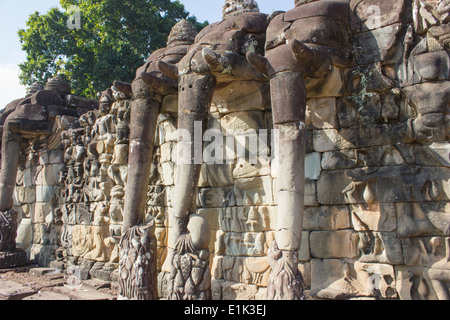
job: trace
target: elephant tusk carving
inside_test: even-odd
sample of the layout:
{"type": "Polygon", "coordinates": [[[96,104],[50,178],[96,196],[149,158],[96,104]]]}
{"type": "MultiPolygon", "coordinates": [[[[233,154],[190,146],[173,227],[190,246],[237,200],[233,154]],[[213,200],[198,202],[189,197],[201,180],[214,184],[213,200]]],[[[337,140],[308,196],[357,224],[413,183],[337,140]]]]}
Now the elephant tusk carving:
{"type": "Polygon", "coordinates": [[[131,84],[117,80],[113,82],[113,86],[119,91],[125,94],[125,95],[130,96],[132,95],[132,88],[131,84]]]}
{"type": "Polygon", "coordinates": [[[331,58],[330,54],[323,49],[319,48],[310,47],[295,39],[292,41],[290,41],[291,50],[296,60],[304,67],[306,72],[312,77],[317,78],[323,78],[330,71],[332,67],[331,58]]]}
{"type": "Polygon", "coordinates": [[[224,73],[231,67],[229,61],[227,61],[226,57],[223,56],[217,53],[212,50],[206,48],[202,50],[202,55],[204,59],[209,66],[212,71],[214,71],[224,73]]]}
{"type": "Polygon", "coordinates": [[[149,86],[152,92],[161,93],[159,94],[166,95],[172,93],[177,93],[177,82],[173,80],[167,79],[161,77],[155,76],[155,75],[151,73],[143,72],[141,75],[142,80],[149,86]]]}
{"type": "Polygon", "coordinates": [[[264,82],[268,80],[266,74],[257,69],[250,63],[246,57],[229,51],[218,53],[212,50],[206,48],[201,51],[204,59],[210,68],[215,77],[224,82],[240,80],[255,80],[260,82],[264,82]]]}
{"type": "Polygon", "coordinates": [[[257,70],[262,74],[267,77],[269,77],[269,61],[264,57],[260,55],[256,54],[252,52],[248,52],[246,55],[247,60],[250,64],[251,66],[257,70]]]}
{"type": "Polygon", "coordinates": [[[178,66],[174,64],[170,64],[160,60],[157,65],[161,72],[162,72],[168,77],[171,79],[176,80],[178,79],[179,69],[178,71],[178,66]]]}

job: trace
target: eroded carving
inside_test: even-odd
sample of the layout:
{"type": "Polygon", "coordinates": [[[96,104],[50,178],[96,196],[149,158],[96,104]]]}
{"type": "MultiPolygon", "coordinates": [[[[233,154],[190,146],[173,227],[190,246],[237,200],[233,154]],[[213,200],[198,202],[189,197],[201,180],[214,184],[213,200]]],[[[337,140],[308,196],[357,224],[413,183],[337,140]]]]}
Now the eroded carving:
{"type": "Polygon", "coordinates": [[[119,300],[153,300],[158,299],[156,281],[157,281],[156,264],[156,240],[154,233],[153,222],[144,226],[136,226],[127,230],[122,237],[120,243],[119,274],[119,300]]]}

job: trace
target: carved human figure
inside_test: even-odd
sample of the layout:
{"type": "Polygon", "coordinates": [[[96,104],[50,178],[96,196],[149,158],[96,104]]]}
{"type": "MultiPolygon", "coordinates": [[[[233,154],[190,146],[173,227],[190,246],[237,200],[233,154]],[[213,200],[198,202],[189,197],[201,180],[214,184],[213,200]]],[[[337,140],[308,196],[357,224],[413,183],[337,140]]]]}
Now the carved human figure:
{"type": "MultiPolygon", "coordinates": [[[[79,120],[80,124],[81,127],[84,128],[84,146],[88,146],[92,140],[93,136],[92,130],[97,118],[95,111],[91,111],[87,113],[82,115],[79,120]]],[[[90,156],[92,155],[87,154],[90,156]]]]}
{"type": "Polygon", "coordinates": [[[113,91],[110,89],[108,89],[98,94],[99,103],[98,116],[96,120],[92,130],[92,134],[91,152],[95,153],[92,148],[98,148],[97,146],[99,143],[104,145],[100,150],[105,149],[105,154],[112,154],[112,150],[116,139],[116,126],[115,119],[114,115],[110,113],[112,105],[115,100],[113,96],[113,91]]]}
{"type": "Polygon", "coordinates": [[[119,110],[117,114],[117,125],[116,123],[117,139],[115,143],[116,144],[124,144],[128,143],[129,129],[129,110],[119,110]]]}

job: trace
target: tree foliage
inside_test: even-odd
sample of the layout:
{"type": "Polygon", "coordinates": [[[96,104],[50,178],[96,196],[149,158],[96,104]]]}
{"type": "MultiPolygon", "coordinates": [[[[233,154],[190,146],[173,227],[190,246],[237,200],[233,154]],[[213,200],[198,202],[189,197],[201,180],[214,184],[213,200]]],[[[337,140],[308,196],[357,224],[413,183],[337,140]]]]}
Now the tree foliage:
{"type": "Polygon", "coordinates": [[[38,11],[30,15],[25,28],[18,31],[22,47],[27,55],[26,61],[20,65],[21,73],[20,77],[22,84],[27,85],[37,81],[44,83],[50,78],[57,74],[63,75],[70,81],[74,94],[94,97],[98,91],[104,90],[111,85],[114,80],[119,80],[131,82],[135,75],[135,71],[155,49],[165,47],[171,28],[180,20],[187,17],[199,30],[208,24],[208,22],[200,23],[186,11],[184,7],[179,1],[161,0],[59,0],[63,10],[54,7],[42,16],[38,11]],[[81,22],[80,29],[68,29],[67,21],[73,13],[69,10],[71,6],[77,6],[80,12],[81,22]]]}

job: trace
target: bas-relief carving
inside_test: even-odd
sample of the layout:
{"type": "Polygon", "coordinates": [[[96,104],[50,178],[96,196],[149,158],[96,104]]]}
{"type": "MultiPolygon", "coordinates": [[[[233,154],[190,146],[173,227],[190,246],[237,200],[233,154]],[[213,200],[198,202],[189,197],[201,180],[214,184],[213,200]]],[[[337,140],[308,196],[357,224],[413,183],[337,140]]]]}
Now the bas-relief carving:
{"type": "MultiPolygon", "coordinates": [[[[239,11],[235,8],[242,3],[229,2],[224,13],[224,20],[220,23],[208,27],[197,36],[196,43],[191,47],[190,51],[182,61],[175,67],[162,64],[166,72],[173,69],[175,77],[179,78],[181,89],[179,93],[179,129],[185,129],[192,133],[193,120],[197,119],[206,122],[214,90],[216,83],[229,83],[239,79],[250,79],[254,76],[258,77],[256,72],[249,67],[242,55],[248,51],[251,43],[253,49],[261,50],[263,37],[261,32],[264,28],[265,15],[257,13],[257,8],[254,3],[250,4],[251,9],[240,7],[239,11]],[[252,11],[256,14],[249,19],[254,19],[256,31],[250,31],[246,26],[249,22],[236,20],[240,13],[252,11]],[[229,58],[232,65],[228,66],[221,66],[218,60],[221,54],[229,58]],[[206,42],[220,50],[215,52],[204,49],[206,42]],[[233,37],[233,42],[227,43],[228,35],[233,37]],[[234,21],[238,21],[236,25],[232,25],[234,21]],[[228,25],[231,30],[225,30],[228,25]]],[[[176,238],[182,239],[189,236],[186,229],[186,224],[182,221],[187,221],[194,211],[195,207],[191,207],[196,195],[196,190],[187,187],[186,183],[190,184],[194,180],[194,185],[198,185],[200,166],[196,164],[179,166],[175,186],[174,216],[178,220],[175,226],[176,238]]],[[[211,190],[203,189],[199,201],[201,205],[204,201],[207,207],[220,200],[220,194],[211,190]]]]}
{"type": "Polygon", "coordinates": [[[111,253],[113,248],[108,227],[102,226],[92,226],[74,225],[72,231],[72,254],[76,257],[80,257],[89,260],[104,262],[110,261],[111,253]]]}
{"type": "Polygon", "coordinates": [[[168,290],[169,294],[168,298],[171,300],[211,300],[211,274],[209,262],[210,255],[208,246],[210,241],[210,231],[209,226],[205,219],[195,214],[190,216],[187,226],[188,233],[184,234],[178,238],[172,253],[169,257],[171,269],[169,279],[168,290]]]}
{"type": "MultiPolygon", "coordinates": [[[[358,174],[349,176],[354,182],[346,193],[346,198],[352,206],[352,220],[357,229],[362,233],[361,241],[364,253],[364,261],[377,262],[385,262],[391,258],[386,256],[384,249],[374,250],[385,242],[385,234],[378,232],[390,232],[395,230],[395,208],[378,202],[379,196],[389,201],[399,196],[396,192],[383,188],[383,182],[378,182],[378,177],[372,180],[365,178],[361,183],[358,174]]],[[[248,239],[261,239],[261,234],[257,233],[268,229],[266,209],[262,204],[272,204],[272,200],[260,202],[261,195],[267,196],[266,190],[254,192],[253,188],[245,186],[248,182],[239,181],[237,185],[241,186],[235,191],[238,199],[233,201],[246,207],[229,207],[222,210],[222,216],[220,221],[222,231],[217,235],[218,242],[217,253],[239,255],[266,254],[262,245],[257,245],[264,243],[264,239],[249,247],[242,244],[249,243],[248,239]],[[235,232],[245,232],[245,234],[236,236],[235,232]],[[225,243],[229,243],[228,247],[225,243]]],[[[229,203],[218,198],[219,194],[215,196],[213,190],[202,189],[199,198],[199,204],[207,207],[229,203]]],[[[421,199],[433,200],[436,196],[433,190],[440,187],[440,182],[424,181],[424,187],[416,187],[414,194],[421,194],[421,199]]],[[[380,163],[398,165],[404,163],[404,154],[391,150],[387,150],[380,159],[380,163]]],[[[395,120],[398,115],[396,108],[399,102],[392,102],[390,111],[383,107],[383,118],[395,120]]],[[[369,165],[374,162],[366,160],[362,151],[358,156],[362,162],[369,165]]],[[[150,215],[156,216],[161,215],[160,209],[150,208],[150,215]]],[[[400,198],[406,200],[410,199],[408,194],[400,194],[400,198]]],[[[164,183],[172,180],[164,179],[160,182],[164,183]]],[[[384,106],[387,98],[383,96],[384,106]]],[[[389,293],[382,296],[392,297],[389,293]]],[[[378,172],[374,175],[384,175],[378,172]]],[[[148,201],[152,206],[154,201],[148,201]]],[[[161,240],[166,235],[161,234],[161,240]]],[[[369,157],[372,152],[368,150],[369,157]]],[[[410,180],[406,179],[405,184],[410,180]]]]}
{"type": "MultiPolygon", "coordinates": [[[[152,219],[156,225],[151,234],[158,243],[158,250],[154,249],[149,276],[156,280],[152,283],[133,283],[134,279],[129,283],[133,286],[142,286],[142,290],[146,291],[153,290],[156,286],[157,261],[161,265],[167,254],[166,245],[166,219],[164,209],[160,205],[166,205],[165,190],[157,190],[159,184],[169,185],[173,183],[173,176],[170,162],[165,162],[160,166],[160,156],[158,152],[154,153],[154,147],[165,143],[166,135],[164,124],[170,121],[162,121],[158,125],[159,113],[173,111],[170,106],[170,97],[176,93],[176,82],[165,76],[160,70],[160,62],[177,63],[186,53],[189,46],[194,40],[196,32],[191,24],[184,19],[173,27],[167,43],[167,47],[156,51],[147,60],[144,66],[138,69],[136,73],[136,78],[131,85],[116,81],[115,86],[123,93],[131,94],[131,102],[129,115],[131,124],[129,131],[129,136],[126,140],[122,138],[127,129],[120,120],[127,117],[127,114],[121,115],[120,108],[118,114],[118,144],[129,141],[130,147],[127,160],[120,160],[120,154],[116,153],[115,161],[129,163],[125,194],[121,194],[124,204],[122,214],[124,232],[128,232],[144,220],[152,219]],[[149,182],[157,189],[148,189],[149,182]],[[167,172],[167,164],[171,170],[167,172]],[[148,200],[148,190],[151,195],[148,200]]],[[[188,254],[195,254],[194,250],[187,253],[181,249],[175,253],[175,257],[182,257],[184,263],[198,263],[190,260],[188,254]]],[[[186,283],[186,292],[181,292],[182,296],[192,297],[193,293],[191,286],[192,281],[184,277],[186,283]]],[[[150,294],[144,299],[157,299],[156,295],[150,294]]],[[[132,296],[127,298],[134,299],[139,299],[143,297],[132,296]]],[[[124,185],[116,182],[116,189],[124,185]]],[[[199,277],[194,277],[196,282],[199,277]]],[[[116,151],[122,150],[116,147],[116,151]]],[[[197,266],[192,270],[198,270],[197,266]]],[[[206,290],[201,288],[201,292],[206,290]]]]}
{"type": "Polygon", "coordinates": [[[67,249],[69,254],[89,260],[118,263],[118,257],[116,248],[120,242],[124,189],[127,177],[128,138],[129,97],[112,88],[98,94],[99,104],[99,110],[85,113],[80,119],[77,126],[61,131],[62,141],[65,147],[65,167],[61,171],[60,180],[65,186],[61,194],[64,201],[62,208],[64,223],[61,230],[60,240],[63,247],[67,249]]]}
{"type": "MultiPolygon", "coordinates": [[[[155,178],[155,174],[159,171],[158,165],[152,169],[151,162],[158,159],[153,155],[155,140],[165,139],[165,133],[158,132],[164,129],[164,125],[158,125],[159,111],[165,111],[167,97],[173,96],[178,91],[176,82],[163,74],[160,70],[162,63],[177,63],[186,54],[190,44],[192,44],[197,33],[189,22],[182,20],[174,26],[169,37],[166,48],[159,49],[150,56],[145,64],[137,70],[135,79],[129,89],[132,96],[130,120],[132,124],[130,131],[130,147],[128,181],[125,198],[124,229],[137,224],[143,219],[147,194],[148,178],[155,178]]],[[[164,144],[164,141],[160,141],[156,145],[164,144]]]]}
{"type": "Polygon", "coordinates": [[[11,209],[6,212],[1,212],[0,215],[0,268],[8,268],[20,266],[26,264],[27,257],[25,251],[20,249],[16,248],[16,238],[18,225],[17,220],[18,211],[11,209]]]}
{"type": "Polygon", "coordinates": [[[311,260],[311,289],[309,293],[313,296],[322,299],[345,299],[360,298],[369,299],[369,297],[383,299],[394,299],[398,298],[397,291],[398,282],[396,282],[396,278],[393,266],[387,264],[355,262],[350,262],[339,259],[326,259],[322,260],[316,259],[311,260]]]}
{"type": "Polygon", "coordinates": [[[157,299],[156,280],[156,248],[157,246],[154,231],[149,231],[153,226],[153,221],[147,225],[133,227],[127,230],[123,236],[120,242],[119,275],[119,300],[153,300],[157,299]]]}
{"type": "Polygon", "coordinates": [[[227,281],[239,282],[249,284],[253,284],[264,287],[267,286],[270,273],[270,266],[268,260],[264,257],[245,257],[225,256],[223,257],[215,258],[216,268],[213,269],[217,272],[213,275],[215,279],[223,279],[227,281]]]}
{"type": "Polygon", "coordinates": [[[249,206],[247,207],[234,207],[222,208],[220,218],[219,216],[220,229],[225,232],[254,232],[267,231],[271,229],[270,220],[270,216],[273,209],[272,207],[260,206],[249,206]]]}
{"type": "Polygon", "coordinates": [[[296,2],[296,8],[273,18],[268,27],[266,43],[267,73],[270,79],[272,98],[272,106],[275,128],[280,130],[279,170],[277,182],[278,219],[277,234],[269,252],[272,268],[272,272],[268,287],[268,294],[270,299],[303,299],[303,280],[295,260],[300,246],[302,212],[293,212],[293,208],[303,208],[304,174],[299,174],[303,171],[304,161],[305,139],[301,131],[305,121],[307,92],[310,97],[321,97],[342,95],[344,87],[339,79],[344,77],[342,67],[351,64],[351,57],[348,53],[350,46],[350,37],[348,9],[348,2],[296,2]],[[293,138],[296,129],[286,123],[294,123],[300,121],[297,140],[293,138]],[[326,15],[331,15],[333,19],[324,19],[326,15]],[[328,47],[333,42],[333,51],[328,47]],[[293,156],[301,153],[299,159],[293,156]],[[283,268],[288,273],[282,274],[283,268]]]}
{"type": "Polygon", "coordinates": [[[425,33],[434,27],[438,26],[444,22],[448,22],[449,18],[449,13],[450,5],[449,1],[445,0],[440,1],[420,0],[414,0],[412,3],[414,29],[416,33],[421,34],[425,33]]]}
{"type": "Polygon", "coordinates": [[[406,266],[399,267],[397,270],[397,290],[401,299],[408,300],[449,300],[448,285],[450,278],[449,266],[450,256],[450,241],[448,237],[418,237],[402,240],[406,266]]]}

